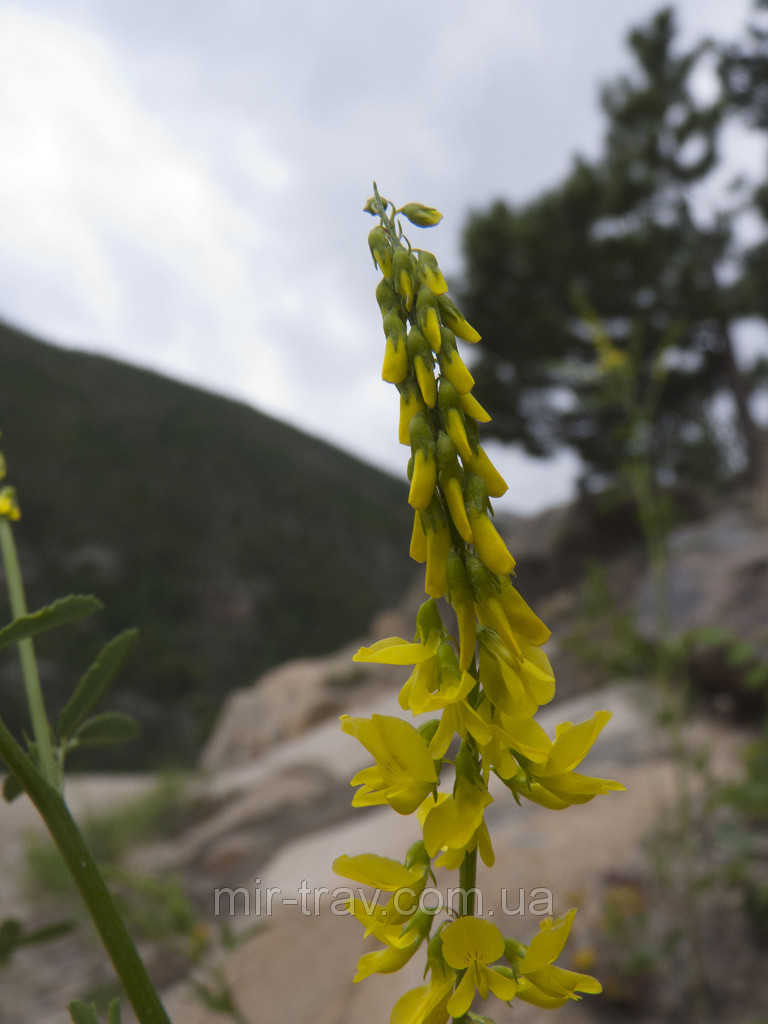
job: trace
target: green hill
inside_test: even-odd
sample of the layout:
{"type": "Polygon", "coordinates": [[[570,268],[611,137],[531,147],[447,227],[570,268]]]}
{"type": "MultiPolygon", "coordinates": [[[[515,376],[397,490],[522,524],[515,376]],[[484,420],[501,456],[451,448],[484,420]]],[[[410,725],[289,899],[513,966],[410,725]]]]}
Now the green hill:
{"type": "MultiPolygon", "coordinates": [[[[182,764],[191,762],[227,690],[249,684],[259,672],[287,658],[329,651],[364,632],[373,613],[398,600],[414,574],[407,552],[411,522],[404,483],[249,407],[108,358],[60,349],[0,324],[0,424],[9,482],[18,488],[23,516],[17,531],[31,609],[71,591],[96,593],[107,607],[96,617],[45,638],[37,645],[48,700],[54,710],[66,698],[88,660],[111,635],[133,625],[141,627],[138,651],[116,685],[111,704],[135,714],[143,726],[143,740],[100,757],[99,766],[182,764]]],[[[0,714],[13,729],[25,726],[16,658],[7,656],[0,661],[0,714]]],[[[5,595],[0,595],[1,620],[9,618],[5,595]]]]}

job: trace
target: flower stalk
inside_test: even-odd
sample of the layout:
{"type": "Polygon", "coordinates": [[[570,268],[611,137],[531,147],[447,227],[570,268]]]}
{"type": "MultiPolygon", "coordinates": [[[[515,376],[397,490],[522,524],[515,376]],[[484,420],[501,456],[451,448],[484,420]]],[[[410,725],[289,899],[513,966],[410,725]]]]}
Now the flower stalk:
{"type": "Polygon", "coordinates": [[[361,958],[355,980],[401,968],[426,942],[428,983],[403,995],[393,1008],[392,1024],[436,1024],[465,1019],[477,994],[510,1002],[516,998],[550,1009],[601,989],[596,979],[556,966],[576,911],[545,921],[527,947],[476,914],[477,857],[491,868],[495,854],[483,814],[493,800],[488,788],[491,773],[515,795],[558,810],[622,787],[617,781],[587,777],[574,771],[611,715],[603,710],[584,723],[559,725],[553,741],[533,718],[554,695],[554,675],[542,647],[550,633],[512,584],[515,561],[494,525],[491,498],[500,497],[508,487],[479,444],[479,425],[490,418],[472,393],[474,381],[456,342],[476,343],[481,338],[447,295],[447,285],[433,253],[413,248],[404,233],[401,217],[418,227],[434,227],[442,217],[436,209],[412,202],[398,210],[374,188],[365,209],[379,220],[367,238],[374,263],[382,275],[376,290],[385,337],[382,379],[395,385],[400,395],[399,441],[410,447],[408,500],[415,513],[409,553],[425,567],[425,601],[418,612],[414,641],[390,636],[358,651],[355,661],[413,666],[398,696],[401,708],[417,717],[436,714],[414,726],[399,718],[374,714],[371,720],[342,717],[342,728],[362,742],[376,762],[353,777],[355,806],[388,805],[399,814],[417,814],[423,835],[401,862],[371,854],[338,858],[333,867],[341,875],[394,893],[389,903],[365,915],[354,898],[348,908],[385,945],[361,958]],[[444,905],[425,913],[418,897],[436,868],[458,871],[463,905],[458,909],[444,905]],[[400,913],[404,898],[413,913],[400,913]],[[447,756],[458,740],[456,758],[447,756]]]}

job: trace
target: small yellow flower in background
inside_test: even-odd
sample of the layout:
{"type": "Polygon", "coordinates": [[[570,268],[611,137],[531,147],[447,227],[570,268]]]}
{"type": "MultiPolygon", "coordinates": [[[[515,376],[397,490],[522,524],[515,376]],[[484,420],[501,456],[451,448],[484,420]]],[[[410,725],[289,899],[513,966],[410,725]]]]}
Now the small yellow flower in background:
{"type": "MultiPolygon", "coordinates": [[[[517,998],[551,1009],[601,988],[594,978],[554,966],[569,933],[574,912],[544,924],[527,947],[473,914],[473,900],[465,899],[464,917],[446,920],[450,908],[419,906],[434,867],[459,871],[459,887],[467,894],[474,890],[478,855],[489,868],[495,857],[484,813],[493,800],[487,788],[492,771],[518,797],[558,810],[621,787],[620,783],[581,775],[573,770],[586,755],[611,715],[601,711],[582,724],[562,723],[552,740],[533,717],[555,694],[554,673],[543,648],[551,633],[510,581],[516,563],[494,523],[491,499],[503,496],[508,487],[479,443],[479,425],[490,417],[472,393],[475,380],[459,354],[457,339],[475,344],[481,338],[447,295],[447,285],[433,254],[412,248],[397,218],[399,213],[418,226],[434,226],[442,217],[435,208],[409,203],[399,211],[376,191],[365,207],[380,220],[368,237],[374,264],[383,276],[375,290],[386,340],[382,376],[399,391],[398,441],[410,447],[408,500],[414,511],[409,554],[425,567],[424,589],[428,597],[417,613],[415,639],[389,637],[358,650],[355,661],[411,667],[398,695],[401,708],[417,716],[434,713],[417,728],[400,718],[374,714],[370,719],[342,717],[342,729],[362,742],[376,763],[354,775],[354,806],[389,805],[400,814],[417,813],[423,838],[411,847],[403,863],[373,854],[338,857],[333,868],[343,876],[392,895],[385,904],[351,897],[347,909],[383,947],[360,957],[355,980],[400,969],[426,941],[428,981],[397,999],[390,1024],[443,1024],[468,1012],[476,993],[508,1001],[517,998]],[[452,763],[450,791],[438,789],[443,763],[452,763]]],[[[604,348],[604,354],[616,363],[616,354],[604,348]]]]}
{"type": "Polygon", "coordinates": [[[18,521],[21,517],[21,513],[15,488],[7,486],[0,489],[0,515],[12,521],[18,521]]]}

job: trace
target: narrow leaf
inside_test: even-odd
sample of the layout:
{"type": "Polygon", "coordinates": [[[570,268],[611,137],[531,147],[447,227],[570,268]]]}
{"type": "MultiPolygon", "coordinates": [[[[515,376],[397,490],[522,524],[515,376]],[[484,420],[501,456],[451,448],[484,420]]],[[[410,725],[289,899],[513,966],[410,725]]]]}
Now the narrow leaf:
{"type": "Polygon", "coordinates": [[[116,998],[110,1002],[108,1009],[108,1024],[121,1024],[121,1017],[120,1002],[119,998],[116,998]]]}
{"type": "Polygon", "coordinates": [[[59,721],[59,735],[64,737],[73,735],[92,709],[99,701],[128,656],[134,645],[138,634],[138,630],[130,629],[119,634],[113,638],[104,646],[78,683],[74,692],[62,711],[59,721]]]}
{"type": "Polygon", "coordinates": [[[99,1024],[98,1018],[94,1007],[86,1004],[80,1000],[76,1000],[68,1003],[68,1008],[71,1021],[75,1024],[99,1024]]]}
{"type": "Polygon", "coordinates": [[[95,613],[104,606],[94,595],[75,595],[71,594],[29,614],[19,617],[0,630],[0,647],[4,647],[24,639],[52,629],[95,613]]]}
{"type": "Polygon", "coordinates": [[[124,742],[140,736],[140,728],[137,722],[129,715],[121,712],[106,712],[95,716],[85,721],[76,733],[76,747],[88,747],[109,745],[124,742]]]}

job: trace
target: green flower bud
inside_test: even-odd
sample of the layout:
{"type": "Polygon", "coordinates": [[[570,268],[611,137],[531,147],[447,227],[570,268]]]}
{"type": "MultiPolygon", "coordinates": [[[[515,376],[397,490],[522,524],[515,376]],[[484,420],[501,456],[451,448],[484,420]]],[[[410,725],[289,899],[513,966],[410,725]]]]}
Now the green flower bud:
{"type": "Polygon", "coordinates": [[[463,473],[458,461],[456,446],[445,431],[439,431],[437,443],[438,473],[439,483],[449,509],[454,524],[463,540],[468,544],[472,544],[472,533],[464,504],[463,487],[463,473]]]}
{"type": "Polygon", "coordinates": [[[397,248],[393,256],[393,269],[395,286],[403,300],[406,307],[410,311],[414,299],[416,283],[415,262],[410,253],[402,248],[397,248]]]}
{"type": "Polygon", "coordinates": [[[392,245],[386,232],[381,226],[377,226],[368,234],[368,242],[375,264],[384,276],[388,278],[392,276],[393,270],[393,266],[392,245]]]}
{"type": "Polygon", "coordinates": [[[420,329],[414,326],[408,334],[407,343],[408,356],[413,367],[425,404],[430,408],[434,408],[437,401],[437,385],[434,374],[434,361],[429,344],[420,329]]]}
{"type": "Polygon", "coordinates": [[[439,268],[436,258],[432,253],[425,251],[419,251],[417,257],[417,267],[420,281],[429,287],[437,295],[447,292],[448,288],[447,284],[439,268]]]}
{"type": "Polygon", "coordinates": [[[391,308],[383,317],[383,326],[386,337],[385,355],[382,370],[382,379],[390,383],[398,384],[404,380],[408,373],[409,367],[408,355],[406,345],[406,328],[399,311],[391,308]]]}
{"type": "Polygon", "coordinates": [[[453,332],[444,326],[441,326],[441,345],[439,353],[439,359],[442,376],[452,384],[460,395],[468,394],[474,385],[474,380],[458,352],[453,332]]]}
{"type": "Polygon", "coordinates": [[[450,328],[457,336],[470,343],[474,343],[480,340],[480,335],[466,320],[450,298],[446,295],[439,295],[438,300],[441,318],[444,324],[450,328]]]}
{"type": "Polygon", "coordinates": [[[409,502],[414,509],[421,510],[426,509],[432,498],[437,482],[437,465],[434,439],[428,421],[423,413],[417,413],[411,420],[409,428],[413,461],[409,502]]]}
{"type": "Polygon", "coordinates": [[[391,283],[384,277],[376,287],[376,298],[383,316],[392,309],[397,309],[400,305],[400,301],[391,283]]]}
{"type": "Polygon", "coordinates": [[[416,304],[416,317],[424,335],[435,352],[439,353],[442,343],[437,300],[437,295],[427,286],[423,285],[418,289],[416,304]]]}
{"type": "Polygon", "coordinates": [[[439,223],[443,215],[433,207],[429,207],[419,203],[408,203],[398,211],[403,215],[412,223],[417,226],[424,227],[434,226],[439,223]]]}

